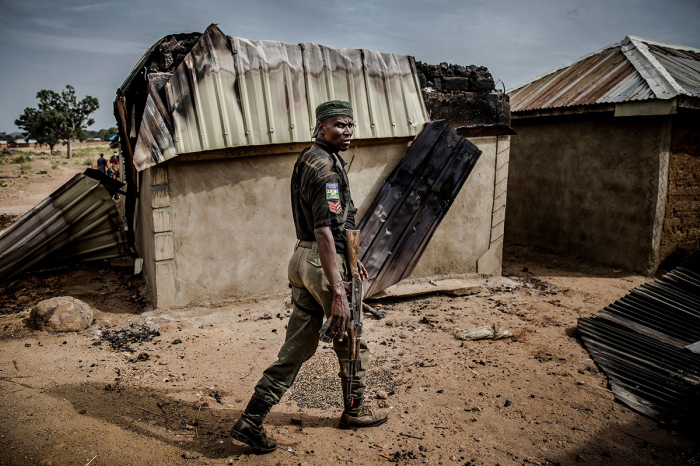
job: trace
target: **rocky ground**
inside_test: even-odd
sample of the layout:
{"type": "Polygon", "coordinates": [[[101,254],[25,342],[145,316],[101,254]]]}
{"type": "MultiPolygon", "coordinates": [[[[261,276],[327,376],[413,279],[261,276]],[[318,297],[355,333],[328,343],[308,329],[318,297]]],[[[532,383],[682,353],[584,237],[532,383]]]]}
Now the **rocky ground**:
{"type": "Polygon", "coordinates": [[[303,368],[294,387],[268,417],[268,430],[281,447],[267,456],[253,456],[248,447],[232,441],[227,432],[242,410],[262,370],[273,360],[283,340],[290,305],[288,297],[243,301],[219,307],[190,308],[166,313],[151,310],[141,279],[106,267],[65,269],[23,276],[0,289],[0,463],[9,465],[244,464],[427,464],[486,465],[537,464],[676,465],[700,463],[700,446],[691,434],[672,430],[637,414],[614,400],[605,379],[577,338],[576,319],[599,310],[648,278],[566,257],[510,246],[504,257],[504,280],[491,279],[481,293],[460,298],[436,295],[382,303],[388,315],[380,321],[367,316],[365,325],[372,352],[372,368],[368,376],[370,404],[390,408],[390,420],[383,426],[363,431],[339,431],[340,393],[334,352],[324,344],[303,368]],[[28,309],[39,299],[63,295],[77,297],[94,307],[94,322],[86,331],[49,334],[27,328],[28,309]],[[514,337],[496,341],[459,342],[453,335],[454,331],[493,323],[514,332],[514,337]]]}

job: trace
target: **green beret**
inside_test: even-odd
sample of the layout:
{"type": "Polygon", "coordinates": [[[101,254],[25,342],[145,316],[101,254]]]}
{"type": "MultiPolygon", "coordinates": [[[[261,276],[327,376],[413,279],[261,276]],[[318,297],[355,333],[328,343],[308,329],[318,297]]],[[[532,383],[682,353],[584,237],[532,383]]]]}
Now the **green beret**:
{"type": "Polygon", "coordinates": [[[316,118],[317,122],[313,137],[317,137],[318,131],[318,122],[321,122],[329,118],[337,116],[345,116],[353,118],[353,111],[350,102],[338,100],[332,100],[319,104],[316,108],[316,118]]]}

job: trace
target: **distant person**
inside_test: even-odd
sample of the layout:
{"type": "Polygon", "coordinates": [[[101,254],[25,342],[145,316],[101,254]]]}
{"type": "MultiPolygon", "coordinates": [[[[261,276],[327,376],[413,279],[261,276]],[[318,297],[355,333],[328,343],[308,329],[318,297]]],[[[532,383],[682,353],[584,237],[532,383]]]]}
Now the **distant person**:
{"type": "Polygon", "coordinates": [[[100,153],[100,155],[98,161],[97,160],[98,169],[101,173],[106,174],[107,162],[107,161],[104,157],[104,153],[100,153]]]}
{"type": "Polygon", "coordinates": [[[113,156],[111,157],[109,161],[111,170],[114,178],[118,178],[119,170],[119,160],[117,152],[114,152],[113,156]]]}
{"type": "Polygon", "coordinates": [[[116,179],[119,179],[119,157],[117,152],[115,151],[109,161],[109,166],[111,170],[112,174],[111,176],[116,179]]]}

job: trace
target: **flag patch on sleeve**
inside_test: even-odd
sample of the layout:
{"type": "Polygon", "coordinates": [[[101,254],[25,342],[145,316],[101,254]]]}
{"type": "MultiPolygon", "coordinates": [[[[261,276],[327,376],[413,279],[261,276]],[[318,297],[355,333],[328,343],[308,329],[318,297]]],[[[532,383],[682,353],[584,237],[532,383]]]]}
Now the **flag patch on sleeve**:
{"type": "Polygon", "coordinates": [[[338,185],[337,183],[333,184],[329,183],[327,184],[326,185],[326,192],[327,200],[335,200],[339,199],[338,185]]]}
{"type": "Polygon", "coordinates": [[[336,214],[340,214],[342,209],[340,201],[331,201],[329,200],[328,202],[330,210],[334,213],[336,214]]]}

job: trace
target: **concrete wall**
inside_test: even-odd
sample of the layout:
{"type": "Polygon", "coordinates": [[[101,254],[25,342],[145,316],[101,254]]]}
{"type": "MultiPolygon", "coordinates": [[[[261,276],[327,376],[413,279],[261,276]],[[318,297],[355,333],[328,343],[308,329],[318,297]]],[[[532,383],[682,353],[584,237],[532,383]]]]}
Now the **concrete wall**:
{"type": "Polygon", "coordinates": [[[635,117],[615,118],[611,113],[517,119],[512,120],[513,127],[519,134],[512,139],[509,178],[509,202],[504,235],[508,241],[537,246],[558,252],[577,255],[607,264],[649,273],[658,263],[658,251],[664,214],[666,177],[670,139],[670,117],[635,117]]]}
{"type": "MultiPolygon", "coordinates": [[[[171,214],[174,259],[170,270],[158,269],[159,259],[150,260],[153,273],[145,271],[158,308],[179,307],[194,303],[214,302],[232,298],[259,297],[288,291],[287,264],[296,241],[290,203],[290,176],[298,154],[297,150],[274,155],[212,158],[208,160],[194,160],[181,156],[162,165],[167,168],[168,200],[171,214]],[[178,287],[168,286],[174,280],[178,287]]],[[[455,275],[474,273],[499,275],[501,253],[509,136],[474,139],[474,143],[484,152],[467,182],[437,231],[412,277],[455,275]]],[[[407,150],[407,142],[355,146],[343,155],[348,162],[355,156],[349,176],[353,197],[359,209],[358,220],[364,214],[389,174],[407,150]]],[[[159,249],[154,240],[140,239],[140,248],[159,249]]],[[[143,189],[140,205],[154,195],[143,189]]],[[[139,217],[139,222],[153,223],[153,209],[151,205],[151,219],[139,217]]],[[[147,226],[136,234],[148,235],[147,226]]],[[[146,270],[149,260],[144,252],[146,270]]]]}
{"type": "Polygon", "coordinates": [[[659,257],[662,269],[669,270],[676,266],[697,249],[700,241],[700,111],[679,109],[679,113],[674,117],[670,153],[668,191],[659,257]]]}

